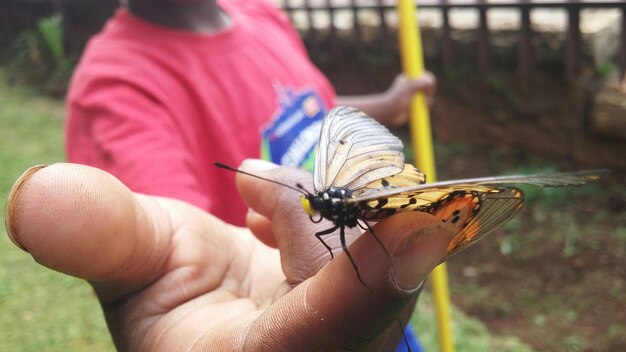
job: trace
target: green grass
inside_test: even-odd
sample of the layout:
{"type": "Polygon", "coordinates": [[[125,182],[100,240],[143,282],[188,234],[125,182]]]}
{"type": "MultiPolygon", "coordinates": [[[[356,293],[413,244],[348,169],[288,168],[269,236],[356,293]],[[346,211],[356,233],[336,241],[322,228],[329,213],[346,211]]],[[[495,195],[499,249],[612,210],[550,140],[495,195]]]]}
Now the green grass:
{"type": "MultiPolygon", "coordinates": [[[[114,350],[98,302],[88,284],[80,280],[51,271],[35,263],[30,256],[13,245],[8,238],[3,225],[0,240],[0,351],[109,351],[114,350]]],[[[62,124],[63,102],[39,96],[31,90],[21,87],[11,87],[6,84],[4,72],[0,72],[0,200],[5,204],[11,186],[23,171],[36,164],[63,161],[62,124]]]]}
{"type": "MultiPolygon", "coordinates": [[[[80,280],[51,271],[35,263],[28,254],[18,249],[11,243],[3,226],[0,235],[0,351],[114,351],[98,302],[89,285],[80,280]]],[[[11,87],[6,84],[4,72],[0,70],[0,169],[0,200],[5,204],[11,186],[23,171],[36,164],[58,162],[64,159],[62,145],[63,105],[62,101],[45,98],[24,87],[11,87]]],[[[455,310],[453,324],[457,351],[531,351],[514,337],[492,336],[482,323],[455,310]]],[[[416,313],[413,318],[419,336],[427,351],[438,351],[432,299],[428,293],[424,293],[420,299],[416,313]]]]}
{"type": "MultiPolygon", "coordinates": [[[[452,312],[452,330],[456,351],[461,352],[478,352],[489,351],[512,352],[530,352],[534,350],[522,342],[518,338],[511,336],[495,336],[490,333],[483,323],[476,319],[468,316],[459,310],[453,307],[452,312]]],[[[433,298],[429,292],[423,292],[420,297],[414,314],[411,320],[424,347],[425,351],[438,351],[438,334],[434,318],[435,312],[433,298]]]]}

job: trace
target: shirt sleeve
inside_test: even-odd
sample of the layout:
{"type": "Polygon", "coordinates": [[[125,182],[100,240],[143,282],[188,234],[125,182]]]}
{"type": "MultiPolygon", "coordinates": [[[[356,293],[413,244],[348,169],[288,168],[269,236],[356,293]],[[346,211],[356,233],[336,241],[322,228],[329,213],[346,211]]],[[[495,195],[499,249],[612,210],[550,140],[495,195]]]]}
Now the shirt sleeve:
{"type": "Polygon", "coordinates": [[[114,175],[135,192],[175,198],[188,202],[208,211],[211,210],[211,202],[202,186],[197,168],[200,163],[196,162],[193,153],[187,148],[177,125],[167,108],[147,89],[123,79],[101,79],[87,80],[87,84],[77,85],[68,98],[68,119],[66,125],[66,149],[68,161],[93,166],[104,170],[114,175]]]}

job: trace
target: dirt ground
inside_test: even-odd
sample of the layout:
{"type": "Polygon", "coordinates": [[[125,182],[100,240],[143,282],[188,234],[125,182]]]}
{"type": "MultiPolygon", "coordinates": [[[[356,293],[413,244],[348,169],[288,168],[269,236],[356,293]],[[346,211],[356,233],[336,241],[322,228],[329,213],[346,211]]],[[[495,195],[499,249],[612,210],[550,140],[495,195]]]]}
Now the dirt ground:
{"type": "MultiPolygon", "coordinates": [[[[471,73],[453,75],[438,73],[439,87],[437,98],[431,112],[434,134],[437,141],[439,179],[481,176],[497,173],[525,170],[529,172],[553,168],[567,170],[601,166],[613,168],[614,174],[600,186],[561,191],[527,192],[527,208],[506,227],[450,261],[452,302],[466,312],[485,322],[492,332],[517,336],[539,351],[619,351],[626,347],[626,293],[626,194],[624,164],[626,143],[594,136],[583,117],[588,105],[587,91],[554,79],[538,76],[521,83],[503,73],[481,78],[471,73]]],[[[392,60],[365,63],[347,55],[345,62],[317,62],[341,94],[368,93],[384,90],[400,69],[392,60]]]]}

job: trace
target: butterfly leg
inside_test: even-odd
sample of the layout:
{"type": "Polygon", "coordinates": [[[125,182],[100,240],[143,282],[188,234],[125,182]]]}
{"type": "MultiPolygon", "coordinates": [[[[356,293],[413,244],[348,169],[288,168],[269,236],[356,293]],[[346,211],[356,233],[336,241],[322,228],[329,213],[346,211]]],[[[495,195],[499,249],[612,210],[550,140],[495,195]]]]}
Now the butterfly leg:
{"type": "Polygon", "coordinates": [[[332,233],[339,227],[337,226],[325,230],[317,233],[316,232],[315,236],[325,247],[329,252],[332,260],[334,257],[334,253],[333,255],[332,248],[323,240],[322,236],[324,236],[332,233]]]}
{"type": "Polygon", "coordinates": [[[340,228],[340,240],[342,247],[343,251],[345,252],[349,259],[355,271],[360,282],[366,287],[372,291],[372,290],[363,280],[361,276],[357,265],[349,251],[346,244],[345,233],[345,227],[343,226],[341,227],[340,228]]]}
{"type": "Polygon", "coordinates": [[[405,332],[405,328],[401,321],[400,317],[398,317],[397,320],[399,326],[402,333],[404,343],[408,352],[412,352],[412,350],[405,332]]]}
{"type": "Polygon", "coordinates": [[[365,224],[365,228],[360,222],[357,222],[357,223],[361,229],[365,230],[369,230],[372,235],[383,249],[387,257],[389,257],[389,254],[386,248],[371,226],[370,226],[368,222],[364,220],[360,220],[365,224]]]}

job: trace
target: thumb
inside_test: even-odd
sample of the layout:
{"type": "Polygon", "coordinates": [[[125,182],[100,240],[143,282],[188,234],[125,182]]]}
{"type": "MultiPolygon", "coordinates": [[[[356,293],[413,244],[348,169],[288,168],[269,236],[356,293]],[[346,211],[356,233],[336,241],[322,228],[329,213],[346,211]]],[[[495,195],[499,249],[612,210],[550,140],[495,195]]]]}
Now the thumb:
{"type": "Polygon", "coordinates": [[[397,333],[397,338],[388,340],[395,344],[399,343],[400,329],[387,329],[393,324],[412,301],[424,279],[432,269],[442,261],[452,234],[445,225],[429,215],[421,213],[402,213],[375,225],[374,230],[389,252],[389,257],[373,236],[367,231],[348,248],[367,287],[358,278],[346,252],[338,255],[310,279],[304,282],[274,304],[252,324],[247,341],[257,346],[267,346],[268,338],[275,339],[275,346],[288,346],[287,350],[362,350],[375,347],[388,339],[387,333],[397,333]],[[296,335],[293,331],[301,331],[296,335]]]}

